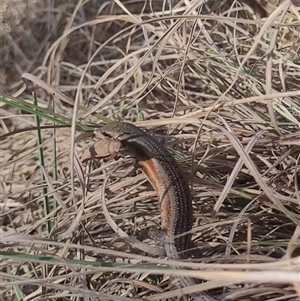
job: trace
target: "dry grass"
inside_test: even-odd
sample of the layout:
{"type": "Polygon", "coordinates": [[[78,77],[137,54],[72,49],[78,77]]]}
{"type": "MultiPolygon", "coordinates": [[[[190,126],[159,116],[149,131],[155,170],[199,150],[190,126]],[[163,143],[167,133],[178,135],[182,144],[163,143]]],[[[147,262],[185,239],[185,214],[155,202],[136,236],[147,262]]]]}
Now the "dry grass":
{"type": "MultiPolygon", "coordinates": [[[[2,300],[154,300],[175,300],[184,293],[209,289],[223,300],[295,300],[300,297],[299,209],[300,163],[300,10],[288,1],[267,1],[266,16],[260,6],[252,6],[255,2],[209,1],[205,4],[200,0],[174,2],[171,10],[168,1],[77,1],[49,1],[31,10],[17,26],[2,36],[2,55],[6,63],[2,68],[1,85],[5,93],[17,97],[1,96],[1,166],[1,259],[2,300]],[[193,239],[204,255],[193,262],[180,263],[184,269],[177,271],[169,269],[162,253],[160,245],[143,237],[143,231],[160,222],[156,196],[144,175],[139,172],[126,178],[119,178],[114,168],[125,169],[128,162],[96,162],[81,166],[78,160],[84,149],[93,142],[89,139],[77,141],[76,122],[81,121],[79,126],[97,124],[108,119],[131,121],[157,135],[168,135],[166,144],[180,163],[191,184],[195,200],[195,217],[193,239]],[[180,273],[207,280],[195,287],[179,289],[175,277],[180,273]],[[54,124],[72,124],[70,128],[41,129],[54,124]],[[34,107],[33,98],[40,109],[34,107]]],[[[11,24],[12,20],[6,17],[3,24],[11,24]]]]}

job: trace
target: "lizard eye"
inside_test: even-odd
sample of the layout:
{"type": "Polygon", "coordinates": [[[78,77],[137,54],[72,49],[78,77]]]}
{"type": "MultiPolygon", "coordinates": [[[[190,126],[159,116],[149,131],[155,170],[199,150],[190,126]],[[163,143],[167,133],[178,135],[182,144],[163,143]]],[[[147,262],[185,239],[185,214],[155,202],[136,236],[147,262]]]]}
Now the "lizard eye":
{"type": "Polygon", "coordinates": [[[113,138],[111,139],[115,138],[111,135],[110,134],[110,133],[103,131],[101,131],[101,134],[104,136],[108,138],[113,138]]]}

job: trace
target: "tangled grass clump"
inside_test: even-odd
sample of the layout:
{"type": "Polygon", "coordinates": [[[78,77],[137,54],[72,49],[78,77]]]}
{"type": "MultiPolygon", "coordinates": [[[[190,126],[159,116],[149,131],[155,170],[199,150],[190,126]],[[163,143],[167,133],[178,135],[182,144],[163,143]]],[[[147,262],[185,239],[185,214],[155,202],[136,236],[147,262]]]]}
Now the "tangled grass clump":
{"type": "Polygon", "coordinates": [[[1,80],[0,140],[1,256],[1,293],[4,300],[74,300],[84,297],[96,300],[168,300],[194,291],[209,290],[211,294],[223,296],[224,300],[297,300],[300,296],[299,270],[300,104],[300,10],[295,1],[187,1],[93,1],[47,1],[44,7],[30,7],[30,19],[24,11],[24,40],[11,24],[12,20],[6,19],[11,29],[2,36],[1,51],[5,58],[1,80]],[[122,160],[81,164],[78,158],[92,142],[88,132],[111,119],[132,122],[153,134],[166,136],[166,146],[177,160],[189,181],[194,198],[194,216],[193,239],[202,253],[201,257],[178,263],[183,270],[173,270],[163,255],[159,243],[144,238],[143,231],[160,222],[157,199],[145,176],[138,171],[124,178],[119,178],[116,168],[126,170],[129,162],[122,160]],[[182,274],[207,281],[196,286],[182,289],[175,280],[182,274]],[[35,40],[25,40],[28,35],[35,40]]]}

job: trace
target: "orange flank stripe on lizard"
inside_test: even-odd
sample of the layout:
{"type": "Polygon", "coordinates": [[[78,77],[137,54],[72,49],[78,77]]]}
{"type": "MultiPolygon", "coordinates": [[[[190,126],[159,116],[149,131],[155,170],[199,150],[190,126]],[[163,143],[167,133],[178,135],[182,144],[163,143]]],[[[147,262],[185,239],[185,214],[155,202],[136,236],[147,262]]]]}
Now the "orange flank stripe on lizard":
{"type": "Polygon", "coordinates": [[[157,170],[154,163],[152,159],[143,159],[145,160],[140,160],[138,163],[149,180],[156,193],[158,197],[160,210],[161,214],[161,228],[167,230],[169,230],[171,225],[170,224],[171,208],[170,197],[168,193],[166,191],[166,184],[160,173],[157,170]]]}

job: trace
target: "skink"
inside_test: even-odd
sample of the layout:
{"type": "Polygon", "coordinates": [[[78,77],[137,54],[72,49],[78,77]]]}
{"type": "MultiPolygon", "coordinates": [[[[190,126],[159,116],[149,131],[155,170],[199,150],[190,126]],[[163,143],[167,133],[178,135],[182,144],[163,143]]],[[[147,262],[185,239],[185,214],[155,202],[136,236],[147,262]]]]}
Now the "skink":
{"type": "MultiPolygon", "coordinates": [[[[84,157],[104,157],[110,154],[115,156],[117,154],[134,156],[138,165],[148,178],[158,197],[161,216],[161,227],[164,234],[163,242],[165,246],[167,257],[172,260],[183,259],[187,257],[186,251],[191,247],[191,234],[189,233],[192,228],[193,220],[193,213],[191,192],[187,183],[176,161],[160,143],[154,139],[148,134],[132,124],[123,122],[113,122],[102,127],[100,131],[106,141],[106,147],[102,147],[100,151],[94,148],[89,149],[90,154],[85,154],[84,157]]],[[[204,292],[191,294],[195,301],[218,301],[204,292]]],[[[187,277],[180,277],[181,282],[184,287],[190,286],[195,284],[194,279],[187,277]]],[[[98,146],[102,143],[100,140],[98,146]]]]}

